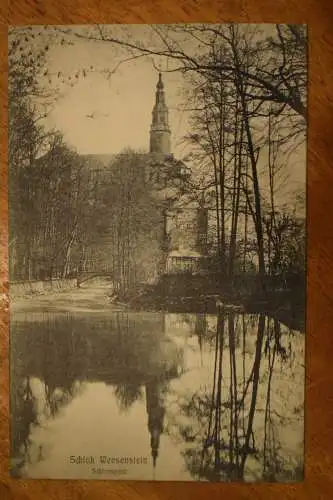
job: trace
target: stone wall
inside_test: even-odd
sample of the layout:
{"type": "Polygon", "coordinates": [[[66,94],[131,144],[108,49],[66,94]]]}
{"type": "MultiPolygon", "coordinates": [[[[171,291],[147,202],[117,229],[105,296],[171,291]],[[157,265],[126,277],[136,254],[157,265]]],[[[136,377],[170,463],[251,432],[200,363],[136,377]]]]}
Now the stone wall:
{"type": "Polygon", "coordinates": [[[29,296],[48,293],[49,292],[56,292],[64,290],[72,289],[77,287],[77,279],[51,279],[53,280],[41,281],[33,281],[11,282],[9,286],[9,295],[10,299],[14,299],[17,297],[29,296]]]}

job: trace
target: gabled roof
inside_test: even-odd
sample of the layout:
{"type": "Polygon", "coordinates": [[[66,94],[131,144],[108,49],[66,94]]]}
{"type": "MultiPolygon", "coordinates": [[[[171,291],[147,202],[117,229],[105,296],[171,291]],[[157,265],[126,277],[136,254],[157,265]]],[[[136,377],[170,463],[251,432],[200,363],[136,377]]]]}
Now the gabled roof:
{"type": "Polygon", "coordinates": [[[113,154],[80,154],[79,156],[83,159],[87,161],[87,163],[91,165],[98,164],[104,167],[109,165],[113,162],[117,155],[113,154]]]}

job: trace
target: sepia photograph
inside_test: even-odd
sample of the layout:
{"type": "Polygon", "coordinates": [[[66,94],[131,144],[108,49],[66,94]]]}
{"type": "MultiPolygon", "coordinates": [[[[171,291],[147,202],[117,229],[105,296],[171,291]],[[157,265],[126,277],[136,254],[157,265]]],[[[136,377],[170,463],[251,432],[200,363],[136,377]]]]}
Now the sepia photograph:
{"type": "Polygon", "coordinates": [[[10,372],[10,473],[13,478],[228,482],[300,482],[304,480],[304,409],[305,397],[307,109],[307,25],[298,24],[197,24],[38,25],[9,27],[8,40],[8,141],[10,372]]]}

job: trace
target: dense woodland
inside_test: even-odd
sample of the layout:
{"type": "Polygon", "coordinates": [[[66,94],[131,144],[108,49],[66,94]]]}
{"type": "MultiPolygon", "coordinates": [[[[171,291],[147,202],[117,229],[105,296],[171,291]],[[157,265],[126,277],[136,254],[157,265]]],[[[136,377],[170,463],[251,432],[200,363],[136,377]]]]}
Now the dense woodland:
{"type": "Polygon", "coordinates": [[[198,25],[147,26],[153,35],[153,41],[129,39],[126,29],[122,35],[111,26],[87,28],[84,32],[66,28],[15,28],[9,34],[9,66],[10,272],[11,280],[27,280],[70,276],[85,268],[93,258],[100,258],[125,289],[135,285],[147,275],[141,271],[157,261],[163,266],[163,252],[168,249],[163,220],[163,210],[183,195],[215,209],[214,243],[210,251],[215,270],[231,279],[236,274],[248,272],[247,257],[256,255],[256,272],[262,284],[268,277],[290,279],[302,284],[305,272],[305,187],[295,194],[295,206],[277,204],[276,199],[288,169],[293,169],[292,154],[305,144],[307,116],[307,29],[301,25],[275,25],[268,33],[260,31],[258,26],[218,25],[198,25]],[[141,57],[165,58],[170,62],[169,71],[181,71],[184,76],[184,88],[187,93],[191,132],[185,139],[188,151],[185,161],[191,168],[192,175],[183,179],[166,203],[156,196],[156,188],[144,174],[141,182],[137,174],[147,170],[147,158],[139,152],[128,150],[118,155],[102,175],[95,177],[83,157],[69,148],[59,131],[45,130],[43,119],[57,100],[57,91],[51,91],[50,78],[58,78],[63,86],[73,85],[93,69],[84,67],[75,75],[48,75],[48,54],[54,43],[70,47],[79,38],[102,41],[124,51],[128,60],[141,57]],[[97,255],[107,234],[110,251],[103,257],[97,255]],[[163,232],[162,245],[150,243],[160,241],[163,232]]]}

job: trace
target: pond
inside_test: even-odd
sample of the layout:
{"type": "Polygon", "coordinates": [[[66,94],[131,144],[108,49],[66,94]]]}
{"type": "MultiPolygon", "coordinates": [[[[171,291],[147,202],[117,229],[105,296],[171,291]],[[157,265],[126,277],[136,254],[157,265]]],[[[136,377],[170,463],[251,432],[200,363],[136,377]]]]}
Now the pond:
{"type": "Polygon", "coordinates": [[[198,481],[297,481],[303,480],[305,343],[304,335],[287,327],[276,319],[256,314],[221,313],[217,315],[118,311],[16,312],[11,321],[11,474],[20,477],[40,478],[173,480],[198,481]]]}

